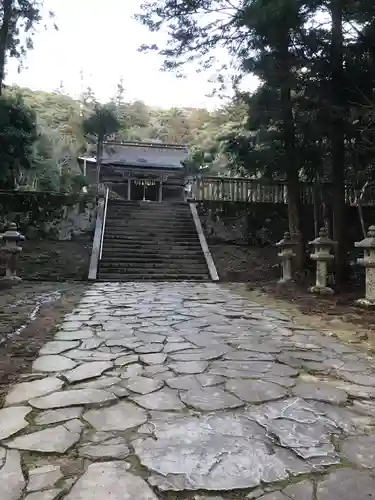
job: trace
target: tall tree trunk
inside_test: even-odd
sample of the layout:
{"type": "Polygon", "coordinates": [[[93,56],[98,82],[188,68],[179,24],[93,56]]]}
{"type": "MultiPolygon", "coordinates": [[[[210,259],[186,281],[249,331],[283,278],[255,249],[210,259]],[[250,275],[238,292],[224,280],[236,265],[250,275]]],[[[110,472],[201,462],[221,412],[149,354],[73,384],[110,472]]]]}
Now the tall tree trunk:
{"type": "Polygon", "coordinates": [[[346,258],[345,217],[345,151],[344,114],[344,104],[343,91],[344,85],[343,76],[343,32],[342,28],[343,20],[342,4],[341,0],[331,0],[332,37],[331,42],[331,98],[332,102],[331,121],[331,152],[332,166],[333,198],[332,202],[333,208],[333,239],[337,241],[335,265],[336,269],[336,283],[339,285],[344,282],[346,273],[346,258]]]}
{"type": "Polygon", "coordinates": [[[5,77],[5,72],[6,54],[8,46],[8,40],[10,27],[10,23],[12,16],[13,0],[3,0],[3,19],[2,24],[0,28],[0,94],[2,96],[3,84],[5,77]]]}
{"type": "Polygon", "coordinates": [[[301,212],[298,157],[296,149],[296,139],[291,90],[292,85],[291,78],[291,67],[289,49],[289,35],[286,34],[283,42],[280,46],[280,66],[282,71],[281,94],[282,121],[283,123],[283,137],[286,159],[286,177],[288,193],[288,211],[289,229],[291,236],[297,241],[296,252],[296,268],[300,271],[304,268],[305,260],[304,244],[300,218],[301,212]]]}

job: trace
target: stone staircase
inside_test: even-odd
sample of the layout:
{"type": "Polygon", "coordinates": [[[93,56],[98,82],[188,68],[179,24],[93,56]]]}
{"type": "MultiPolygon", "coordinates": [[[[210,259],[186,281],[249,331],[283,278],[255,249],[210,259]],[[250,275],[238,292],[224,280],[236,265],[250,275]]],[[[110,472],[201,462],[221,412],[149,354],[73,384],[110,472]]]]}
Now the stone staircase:
{"type": "Polygon", "coordinates": [[[185,203],[131,202],[115,200],[110,200],[108,204],[102,258],[99,264],[98,279],[102,281],[175,280],[186,280],[199,281],[210,280],[207,265],[201,247],[189,205],[185,203]]]}

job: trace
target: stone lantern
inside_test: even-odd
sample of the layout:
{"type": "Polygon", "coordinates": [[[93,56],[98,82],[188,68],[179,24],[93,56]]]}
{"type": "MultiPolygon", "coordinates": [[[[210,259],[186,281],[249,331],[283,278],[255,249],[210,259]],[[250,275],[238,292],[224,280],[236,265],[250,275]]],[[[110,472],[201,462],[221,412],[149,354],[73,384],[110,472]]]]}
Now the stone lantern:
{"type": "Polygon", "coordinates": [[[310,292],[320,294],[330,294],[334,293],[332,289],[327,286],[328,268],[328,263],[333,261],[334,257],[330,252],[336,243],[330,239],[326,228],[320,228],[319,237],[308,243],[314,247],[314,253],[310,254],[310,258],[316,262],[316,284],[309,289],[310,292]]]}
{"type": "Polygon", "coordinates": [[[369,307],[375,307],[375,226],[369,226],[368,233],[366,238],[359,242],[355,242],[355,247],[364,249],[364,258],[357,258],[357,263],[365,267],[366,275],[366,279],[365,298],[357,300],[357,304],[369,307]]]}
{"type": "Polygon", "coordinates": [[[25,240],[24,236],[18,232],[17,227],[15,223],[11,223],[8,230],[1,235],[1,240],[4,244],[1,248],[1,253],[4,257],[6,269],[5,277],[0,278],[0,285],[5,286],[11,286],[19,283],[22,281],[20,277],[18,277],[16,271],[18,256],[22,249],[19,244],[25,240]]]}
{"type": "Polygon", "coordinates": [[[282,276],[278,283],[282,284],[286,283],[292,279],[292,258],[295,257],[295,253],[293,252],[293,248],[295,244],[291,239],[289,231],[284,231],[284,238],[277,243],[276,242],[276,246],[279,247],[280,251],[278,254],[278,256],[281,262],[282,272],[282,276]]]}

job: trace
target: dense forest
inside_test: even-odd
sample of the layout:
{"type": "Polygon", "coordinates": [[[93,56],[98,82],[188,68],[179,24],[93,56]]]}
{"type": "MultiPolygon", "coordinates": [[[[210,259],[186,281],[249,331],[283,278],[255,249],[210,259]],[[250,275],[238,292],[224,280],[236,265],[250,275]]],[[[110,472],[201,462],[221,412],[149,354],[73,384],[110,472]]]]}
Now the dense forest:
{"type": "MultiPolygon", "coordinates": [[[[187,144],[191,152],[189,166],[191,170],[196,171],[200,169],[214,173],[226,173],[227,158],[218,153],[219,138],[239,126],[246,116],[245,106],[241,103],[227,105],[215,111],[192,108],[176,108],[164,109],[151,107],[141,101],[125,102],[123,98],[123,85],[120,81],[117,93],[109,103],[118,120],[119,126],[117,131],[109,135],[111,139],[161,142],[166,143],[187,144]]],[[[96,103],[93,91],[88,87],[77,100],[65,94],[59,89],[54,92],[37,91],[16,87],[7,87],[4,94],[20,100],[36,115],[37,136],[34,146],[32,178],[38,180],[38,186],[42,187],[51,182],[56,173],[56,169],[66,166],[71,169],[75,162],[76,157],[82,154],[95,154],[95,144],[85,132],[82,124],[92,111],[96,103]]]]}

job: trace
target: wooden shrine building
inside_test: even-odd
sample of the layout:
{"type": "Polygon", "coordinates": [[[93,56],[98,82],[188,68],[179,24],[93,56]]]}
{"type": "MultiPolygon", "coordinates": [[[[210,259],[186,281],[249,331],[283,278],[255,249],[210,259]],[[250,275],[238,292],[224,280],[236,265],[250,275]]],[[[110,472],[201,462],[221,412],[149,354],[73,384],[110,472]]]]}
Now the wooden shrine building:
{"type": "MultiPolygon", "coordinates": [[[[184,190],[185,164],[188,154],[187,146],[180,145],[139,142],[125,142],[108,141],[104,145],[101,163],[100,182],[110,187],[125,199],[130,200],[159,201],[178,201],[184,199],[184,190]]],[[[96,158],[90,158],[80,157],[78,160],[84,175],[88,176],[91,183],[96,177],[96,158]]]]}

